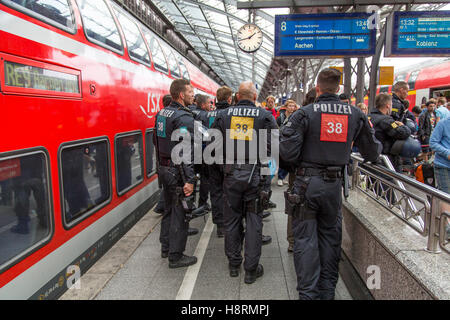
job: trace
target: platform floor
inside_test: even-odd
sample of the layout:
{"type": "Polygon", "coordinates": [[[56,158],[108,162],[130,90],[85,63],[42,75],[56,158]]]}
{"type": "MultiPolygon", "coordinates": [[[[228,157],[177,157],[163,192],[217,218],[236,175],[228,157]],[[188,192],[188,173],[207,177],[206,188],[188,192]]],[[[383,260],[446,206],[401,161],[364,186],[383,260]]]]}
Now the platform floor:
{"type": "MultiPolygon", "coordinates": [[[[191,227],[199,228],[199,233],[188,238],[185,254],[197,256],[198,262],[188,268],[168,269],[168,259],[161,259],[159,237],[161,216],[151,210],[82,277],[80,289],[68,290],[60,299],[135,300],[259,300],[295,300],[299,298],[296,289],[296,277],[292,254],[287,252],[288,243],[286,237],[287,217],[284,213],[284,205],[283,192],[288,186],[278,187],[273,179],[272,187],[273,193],[271,200],[277,204],[277,208],[271,210],[272,214],[264,220],[263,234],[272,236],[272,242],[262,247],[262,255],[260,261],[264,268],[264,276],[257,279],[255,283],[248,285],[244,283],[244,271],[242,266],[239,277],[233,278],[229,276],[227,259],[224,253],[224,239],[216,236],[216,228],[211,219],[211,214],[191,221],[191,227]]],[[[352,298],[343,282],[340,278],[336,290],[336,299],[341,300],[352,300],[352,298]]]]}

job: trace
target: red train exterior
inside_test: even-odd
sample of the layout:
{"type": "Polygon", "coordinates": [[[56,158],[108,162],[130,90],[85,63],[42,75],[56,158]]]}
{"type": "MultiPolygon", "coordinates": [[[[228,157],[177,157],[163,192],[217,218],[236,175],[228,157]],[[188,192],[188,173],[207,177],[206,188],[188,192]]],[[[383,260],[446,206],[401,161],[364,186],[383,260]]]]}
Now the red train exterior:
{"type": "MultiPolygon", "coordinates": [[[[119,195],[117,185],[115,142],[119,133],[140,132],[143,137],[154,125],[154,116],[162,106],[162,96],[167,93],[173,77],[170,69],[167,73],[156,70],[153,61],[148,66],[130,59],[124,32],[109,1],[105,2],[112,13],[119,30],[124,53],[115,52],[88,40],[86,35],[77,1],[71,0],[70,4],[74,21],[74,33],[68,32],[11,5],[12,1],[0,1],[0,104],[2,112],[0,131],[0,170],[5,169],[0,175],[0,181],[18,174],[14,155],[29,150],[41,150],[47,156],[51,207],[50,233],[46,241],[29,252],[19,254],[0,265],[0,299],[50,299],[58,297],[66,290],[67,265],[78,265],[84,273],[117,239],[155,203],[158,193],[157,174],[144,175],[140,183],[119,195]],[[108,143],[110,166],[110,198],[104,206],[69,227],[65,226],[62,211],[61,160],[61,147],[75,141],[88,141],[93,138],[101,138],[108,143]],[[14,67],[26,65],[28,69],[55,71],[63,85],[70,83],[64,77],[75,80],[70,82],[71,86],[79,86],[79,90],[54,91],[36,88],[24,88],[21,83],[28,80],[11,71],[14,67]]],[[[218,85],[187,60],[182,58],[194,87],[214,97],[218,85]]],[[[143,158],[150,156],[144,146],[143,158]]],[[[134,20],[139,27],[142,33],[142,24],[134,20]]],[[[151,52],[146,41],[147,51],[151,57],[151,52]]],[[[32,77],[39,77],[36,70],[32,77]]],[[[0,246],[8,246],[5,242],[0,246]]],[[[144,138],[142,145],[147,142],[144,138]]]]}

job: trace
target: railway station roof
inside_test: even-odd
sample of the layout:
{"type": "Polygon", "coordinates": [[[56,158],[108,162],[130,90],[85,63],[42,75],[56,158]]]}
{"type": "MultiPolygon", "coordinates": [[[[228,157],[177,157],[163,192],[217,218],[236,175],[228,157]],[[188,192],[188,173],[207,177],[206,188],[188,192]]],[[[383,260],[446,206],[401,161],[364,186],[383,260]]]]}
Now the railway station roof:
{"type": "MultiPolygon", "coordinates": [[[[217,0],[154,0],[153,2],[164,15],[186,39],[222,80],[236,91],[240,82],[254,79],[258,87],[258,91],[263,90],[265,95],[269,93],[268,87],[273,88],[286,76],[278,71],[298,65],[298,61],[292,61],[274,58],[274,30],[275,14],[326,12],[353,12],[355,7],[347,5],[333,5],[344,1],[339,0],[327,1],[332,6],[324,7],[309,7],[299,6],[295,8],[291,7],[286,3],[298,3],[302,1],[255,1],[217,0]],[[255,18],[254,22],[263,30],[263,42],[261,48],[254,53],[255,63],[255,74],[253,79],[252,58],[252,54],[243,52],[238,46],[236,36],[239,28],[243,25],[250,22],[250,9],[239,9],[247,2],[252,5],[255,18]],[[266,9],[271,4],[279,9],[266,9]]],[[[417,1],[421,4],[410,4],[408,8],[412,10],[438,10],[446,4],[431,1],[427,4],[422,1],[417,1]]],[[[329,65],[336,62],[336,60],[329,60],[324,63],[324,58],[316,61],[310,60],[306,65],[308,75],[317,73],[315,67],[329,65]]],[[[393,5],[381,5],[380,15],[383,20],[393,10],[393,5]]],[[[307,0],[304,4],[313,2],[307,0]]],[[[297,67],[294,72],[300,71],[297,67]]]]}

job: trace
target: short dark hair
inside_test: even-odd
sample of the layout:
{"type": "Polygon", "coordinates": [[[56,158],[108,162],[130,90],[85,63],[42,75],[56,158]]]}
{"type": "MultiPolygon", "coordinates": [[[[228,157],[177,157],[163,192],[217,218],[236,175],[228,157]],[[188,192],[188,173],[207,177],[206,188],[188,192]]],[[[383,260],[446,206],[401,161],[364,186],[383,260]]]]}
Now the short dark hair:
{"type": "Polygon", "coordinates": [[[202,94],[198,94],[196,99],[196,103],[198,107],[199,107],[205,103],[209,100],[209,96],[202,94]]]}
{"type": "Polygon", "coordinates": [[[380,94],[376,96],[375,103],[377,109],[383,108],[388,102],[392,101],[392,96],[386,93],[380,93],[380,94]]]}
{"type": "Polygon", "coordinates": [[[404,81],[399,81],[395,83],[392,89],[393,92],[397,92],[399,90],[403,88],[407,88],[408,87],[408,83],[404,81]]]}
{"type": "Polygon", "coordinates": [[[303,105],[304,106],[314,103],[316,98],[316,87],[312,87],[307,93],[304,100],[303,105]]]}
{"type": "Polygon", "coordinates": [[[170,104],[172,100],[172,98],[170,94],[167,94],[163,96],[162,102],[164,107],[167,107],[169,104],[170,106],[170,104]]]}
{"type": "Polygon", "coordinates": [[[216,93],[216,97],[218,102],[225,102],[231,97],[233,93],[232,89],[226,86],[223,86],[219,88],[216,93]]]}
{"type": "Polygon", "coordinates": [[[178,99],[179,95],[186,90],[186,86],[191,85],[189,80],[181,79],[177,79],[173,81],[170,87],[170,94],[172,98],[172,100],[174,100],[178,99]]]}
{"type": "Polygon", "coordinates": [[[422,110],[419,106],[415,106],[412,108],[412,112],[415,113],[420,114],[422,110]]]}
{"type": "Polygon", "coordinates": [[[426,104],[427,108],[430,104],[437,104],[433,101],[431,100],[427,102],[426,104]]]}
{"type": "Polygon", "coordinates": [[[339,95],[339,99],[342,100],[350,100],[350,98],[346,95],[348,94],[342,93],[339,95]]]}
{"type": "Polygon", "coordinates": [[[335,69],[331,68],[327,68],[320,71],[320,72],[318,76],[317,83],[318,86],[323,93],[336,93],[339,87],[340,80],[342,73],[339,71],[335,69]]]}

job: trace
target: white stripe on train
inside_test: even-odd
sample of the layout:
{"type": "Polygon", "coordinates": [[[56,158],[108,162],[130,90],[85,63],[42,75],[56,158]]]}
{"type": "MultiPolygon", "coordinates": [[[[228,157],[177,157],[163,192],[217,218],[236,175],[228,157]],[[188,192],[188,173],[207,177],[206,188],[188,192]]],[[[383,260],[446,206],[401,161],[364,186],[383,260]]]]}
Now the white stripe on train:
{"type": "Polygon", "coordinates": [[[22,299],[26,299],[30,297],[37,291],[45,285],[58,273],[63,270],[69,265],[87,249],[93,245],[105,235],[158,190],[158,183],[155,179],[154,181],[99,219],[55,250],[39,261],[0,289],[0,300],[22,299]]]}

